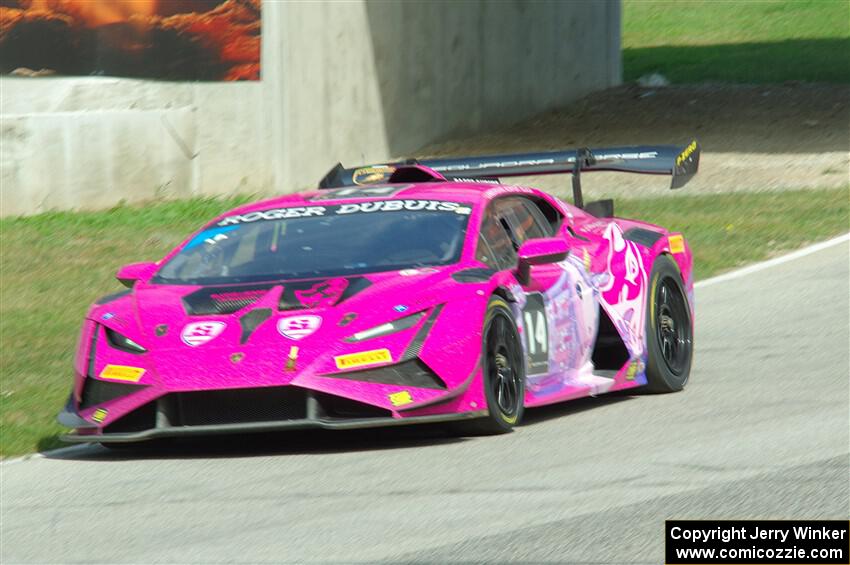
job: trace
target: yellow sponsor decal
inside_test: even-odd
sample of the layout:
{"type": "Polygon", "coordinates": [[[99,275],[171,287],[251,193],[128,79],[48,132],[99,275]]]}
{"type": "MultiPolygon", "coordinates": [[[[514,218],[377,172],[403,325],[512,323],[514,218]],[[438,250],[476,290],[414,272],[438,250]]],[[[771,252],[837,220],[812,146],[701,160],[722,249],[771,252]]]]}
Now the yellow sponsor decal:
{"type": "Polygon", "coordinates": [[[100,423],[104,421],[108,413],[107,409],[99,408],[92,413],[91,419],[96,423],[100,423]]]}
{"type": "Polygon", "coordinates": [[[379,349],[343,355],[334,357],[335,362],[338,369],[347,369],[377,364],[392,362],[392,358],[388,349],[379,349]]]}
{"type": "Polygon", "coordinates": [[[693,154],[697,147],[697,143],[695,140],[690,143],[676,159],[676,165],[678,166],[682,164],[685,160],[693,154]]]}
{"type": "Polygon", "coordinates": [[[643,362],[640,360],[633,360],[627,369],[625,376],[625,380],[634,380],[635,376],[644,369],[643,362]]]}
{"type": "Polygon", "coordinates": [[[129,366],[113,365],[109,364],[104,367],[99,376],[102,379],[117,380],[131,382],[138,382],[145,373],[145,369],[129,366]]]}
{"type": "Polygon", "coordinates": [[[394,406],[400,406],[412,403],[413,399],[411,395],[408,391],[402,391],[394,393],[388,395],[388,398],[394,406]]]}
{"type": "Polygon", "coordinates": [[[671,252],[676,254],[683,253],[685,249],[683,235],[673,235],[668,238],[669,246],[671,252]]]}
{"type": "Polygon", "coordinates": [[[365,167],[355,170],[352,176],[353,182],[358,185],[371,184],[386,181],[396,169],[391,166],[375,166],[371,167],[365,167]]]}
{"type": "Polygon", "coordinates": [[[299,349],[297,346],[292,346],[290,349],[289,354],[287,359],[286,368],[287,371],[294,371],[296,368],[296,362],[298,357],[299,349]]]}

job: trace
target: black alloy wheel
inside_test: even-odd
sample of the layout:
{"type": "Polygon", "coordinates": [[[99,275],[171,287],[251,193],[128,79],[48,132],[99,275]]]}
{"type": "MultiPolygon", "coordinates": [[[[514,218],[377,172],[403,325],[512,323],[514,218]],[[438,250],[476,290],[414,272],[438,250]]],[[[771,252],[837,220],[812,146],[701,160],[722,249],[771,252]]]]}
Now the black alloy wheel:
{"type": "Polygon", "coordinates": [[[650,294],[648,298],[646,335],[648,348],[647,381],[646,390],[653,392],[671,392],[681,390],[688,381],[693,355],[693,329],[690,308],[678,267],[671,257],[663,255],[656,259],[650,279],[650,294]]]}
{"type": "Polygon", "coordinates": [[[487,434],[496,434],[508,432],[521,421],[524,407],[525,383],[524,357],[514,317],[507,303],[498,296],[493,296],[488,304],[482,336],[483,383],[488,412],[487,416],[470,423],[469,429],[476,433],[487,434]]]}

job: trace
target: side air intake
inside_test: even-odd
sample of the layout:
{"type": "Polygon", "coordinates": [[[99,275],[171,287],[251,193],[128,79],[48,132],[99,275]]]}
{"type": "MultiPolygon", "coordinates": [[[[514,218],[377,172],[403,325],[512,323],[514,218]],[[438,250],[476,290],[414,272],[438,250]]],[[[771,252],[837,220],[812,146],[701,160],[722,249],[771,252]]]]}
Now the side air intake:
{"type": "Polygon", "coordinates": [[[120,397],[125,396],[146,388],[144,385],[135,385],[120,383],[103,381],[87,377],[85,380],[81,396],[80,409],[86,409],[120,397]]]}
{"type": "Polygon", "coordinates": [[[616,328],[604,309],[600,307],[600,317],[598,333],[594,349],[592,355],[592,361],[596,370],[607,371],[609,370],[614,371],[618,370],[629,360],[629,353],[616,328]]]}

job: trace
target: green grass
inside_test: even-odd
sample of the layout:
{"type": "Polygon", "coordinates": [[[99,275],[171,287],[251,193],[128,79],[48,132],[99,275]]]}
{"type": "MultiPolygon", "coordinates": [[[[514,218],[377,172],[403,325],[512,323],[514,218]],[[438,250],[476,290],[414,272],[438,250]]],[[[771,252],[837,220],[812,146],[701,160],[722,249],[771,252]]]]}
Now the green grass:
{"type": "Polygon", "coordinates": [[[617,200],[615,210],[618,216],[639,218],[684,233],[694,254],[694,271],[697,279],[703,279],[727,270],[760,260],[850,231],[850,191],[846,189],[782,191],[780,192],[708,194],[691,196],[662,197],[650,199],[617,200]]]}
{"type": "Polygon", "coordinates": [[[845,0],[811,0],[735,1],[719,0],[686,1],[654,0],[623,0],[623,80],[632,81],[645,74],[659,72],[675,83],[694,83],[708,81],[742,83],[774,83],[792,80],[809,82],[850,83],[850,3],[845,0]]]}
{"type": "Polygon", "coordinates": [[[98,296],[121,289],[113,275],[120,265],[136,261],[157,259],[213,216],[248,199],[248,197],[225,200],[203,199],[134,207],[124,206],[107,211],[84,213],[50,213],[28,218],[0,220],[0,457],[59,446],[55,436],[61,429],[53,420],[70,390],[71,365],[78,331],[88,306],[98,296]]]}
{"type": "MultiPolygon", "coordinates": [[[[215,214],[247,200],[243,199],[182,201],[88,213],[54,213],[28,218],[0,220],[0,453],[3,457],[56,447],[61,429],[53,420],[65,400],[71,384],[72,358],[81,321],[90,302],[100,295],[120,289],[113,276],[117,267],[128,262],[156,259],[215,214]]],[[[617,214],[645,219],[686,233],[694,253],[698,279],[847,231],[850,200],[847,190],[811,191],[694,196],[682,195],[653,199],[617,201],[617,214]]]]}

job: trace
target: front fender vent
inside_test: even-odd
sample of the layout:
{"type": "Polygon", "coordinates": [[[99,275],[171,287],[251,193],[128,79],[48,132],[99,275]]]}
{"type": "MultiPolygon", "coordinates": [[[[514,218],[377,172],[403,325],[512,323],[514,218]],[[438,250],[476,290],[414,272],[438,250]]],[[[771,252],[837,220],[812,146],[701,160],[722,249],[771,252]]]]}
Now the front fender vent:
{"type": "Polygon", "coordinates": [[[453,273],[452,278],[456,281],[462,283],[480,283],[489,281],[490,279],[497,271],[493,269],[483,268],[469,268],[453,273]]]}
{"type": "Polygon", "coordinates": [[[336,378],[381,384],[386,384],[421,388],[445,390],[447,387],[444,381],[433,371],[419,359],[415,359],[401,363],[368,370],[322,375],[324,377],[336,378]]]}
{"type": "Polygon", "coordinates": [[[648,248],[652,248],[656,242],[662,238],[663,234],[658,232],[641,228],[631,228],[625,232],[623,237],[628,240],[635,242],[648,248]]]}

